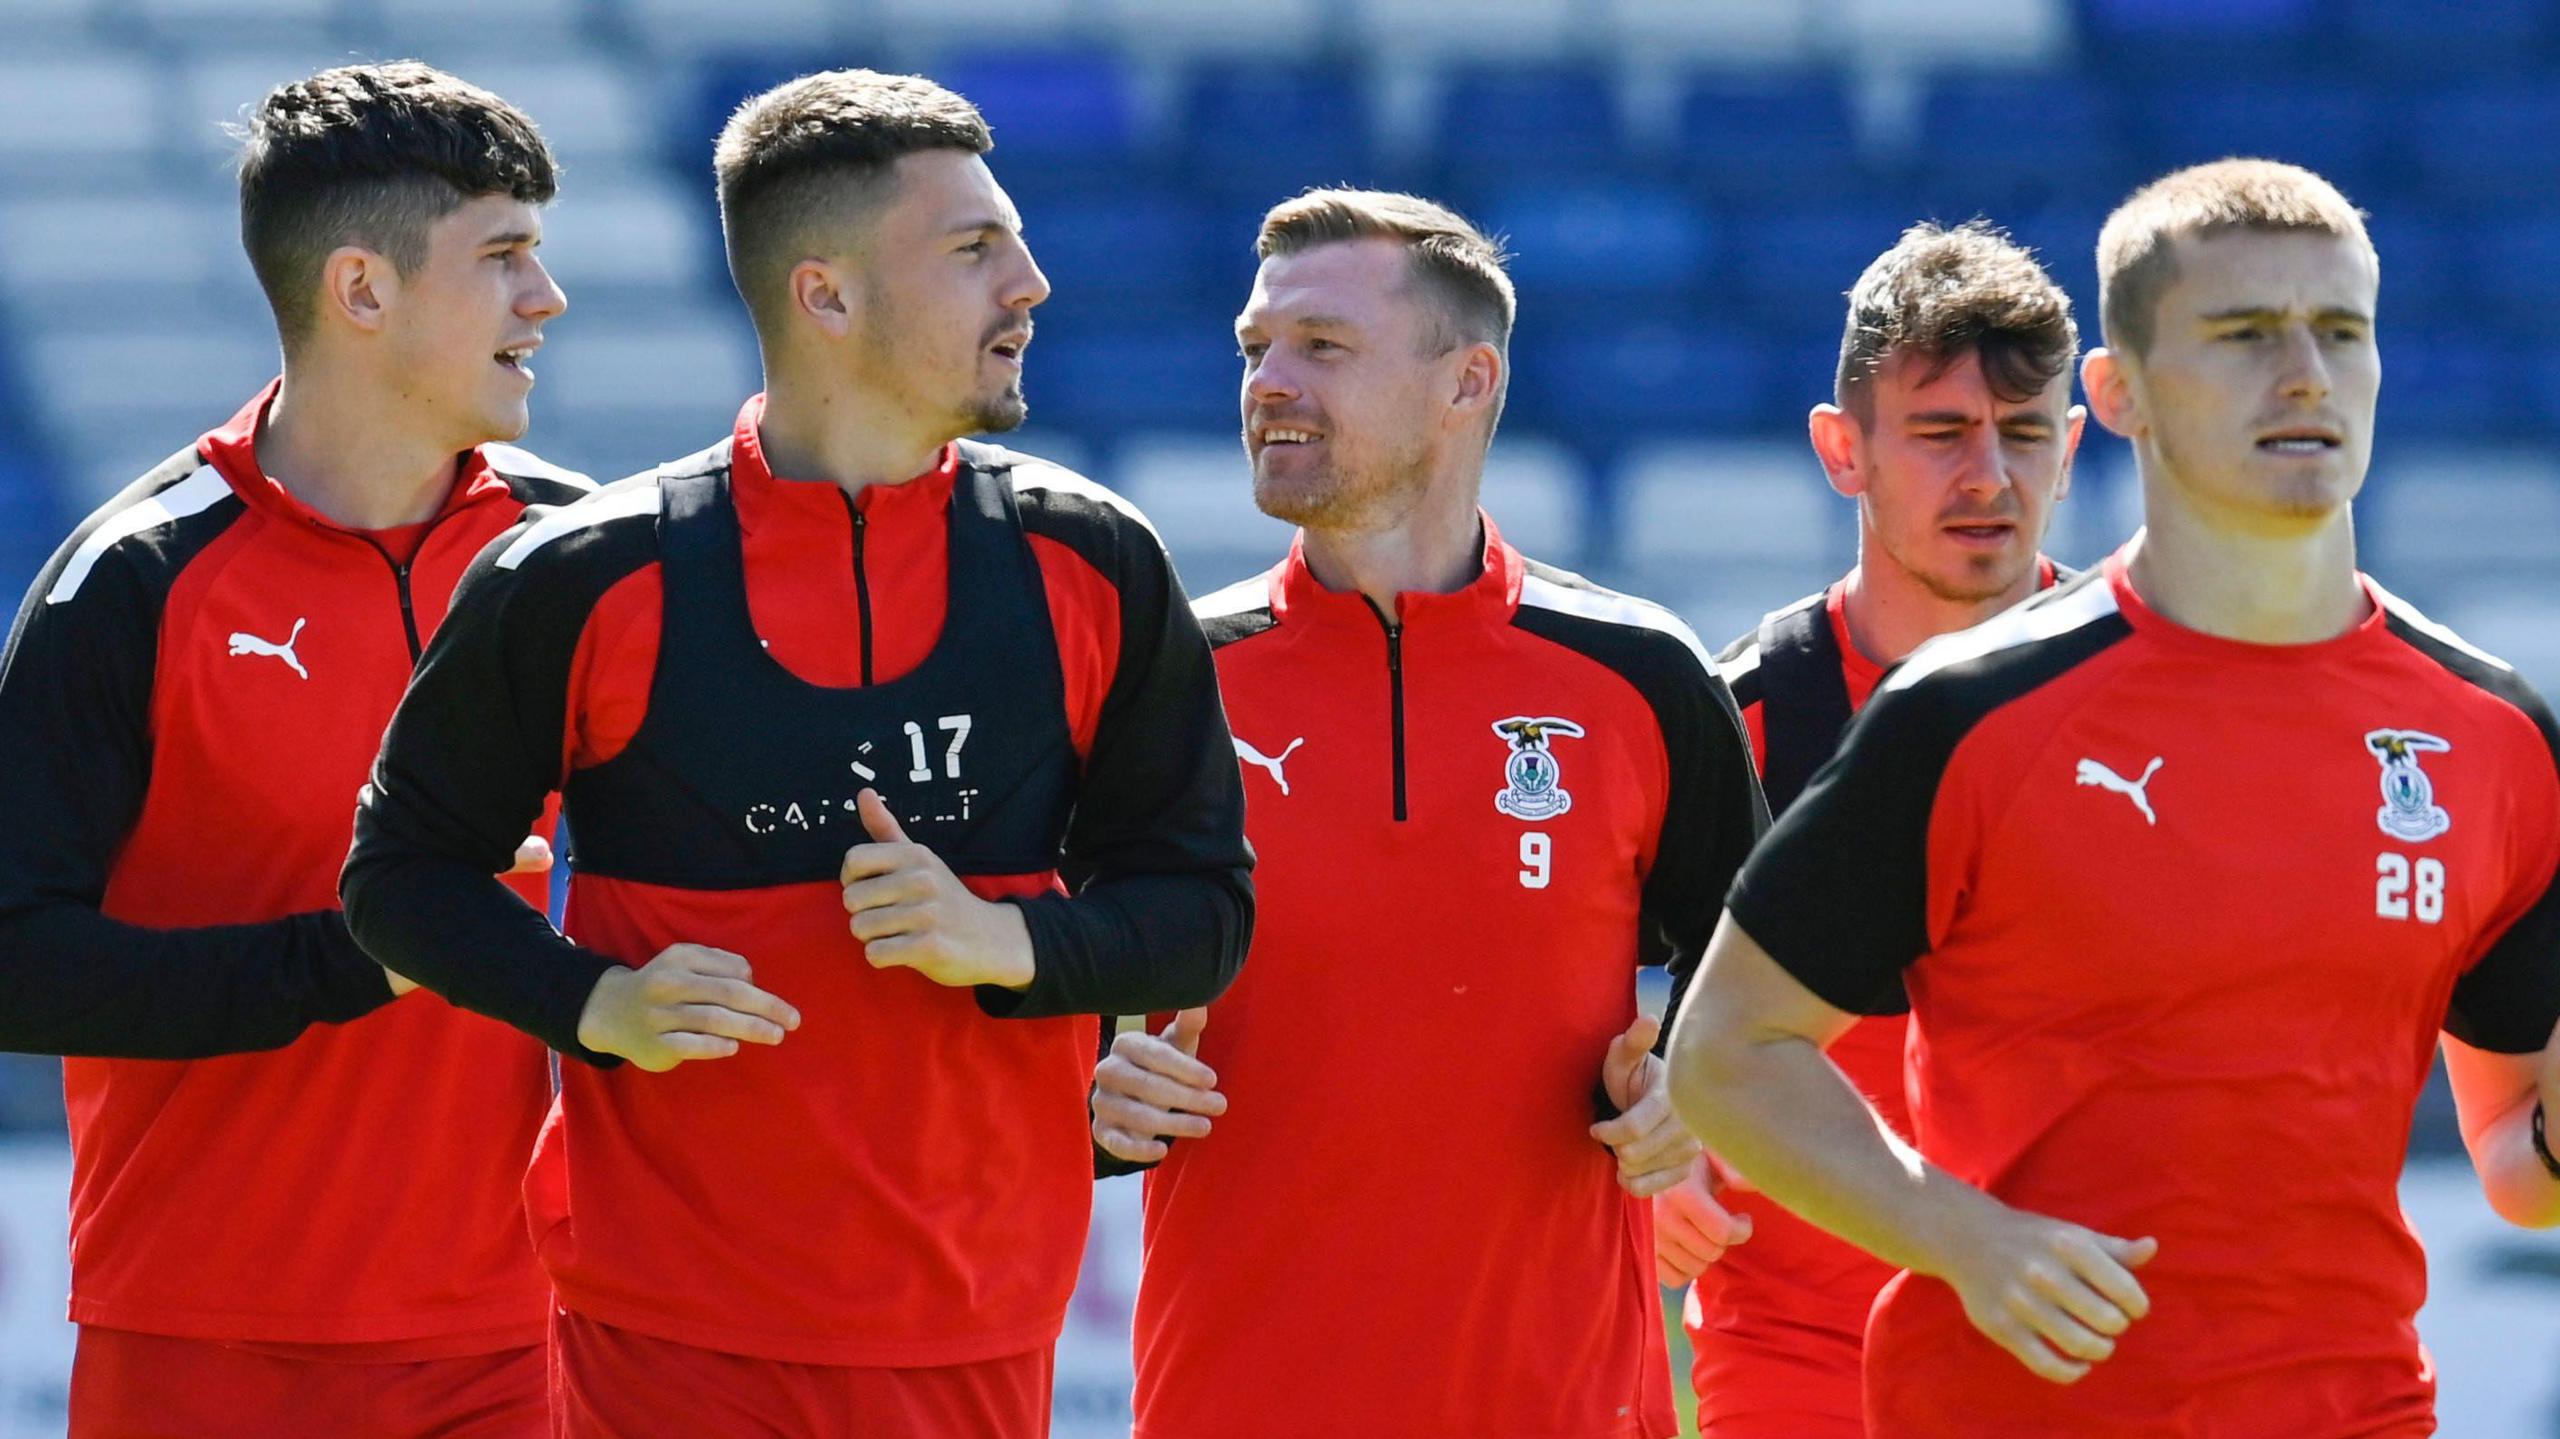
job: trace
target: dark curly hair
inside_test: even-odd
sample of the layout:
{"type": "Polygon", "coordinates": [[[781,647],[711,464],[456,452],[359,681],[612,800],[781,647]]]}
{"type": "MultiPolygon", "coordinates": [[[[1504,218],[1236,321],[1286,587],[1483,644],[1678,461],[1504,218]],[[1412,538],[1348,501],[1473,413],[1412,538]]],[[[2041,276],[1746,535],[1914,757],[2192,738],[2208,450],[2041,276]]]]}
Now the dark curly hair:
{"type": "Polygon", "coordinates": [[[1904,354],[1920,356],[1930,365],[1923,378],[1932,380],[1969,354],[1977,355],[1993,392],[2013,404],[2031,399],[2072,364],[2079,337],[2068,296],[2028,251],[1987,221],[1974,220],[1952,228],[1926,222],[1909,227],[1892,248],[1871,262],[1852,289],[1836,375],[1836,400],[1864,425],[1873,419],[1871,381],[1887,359],[1904,354]]]}

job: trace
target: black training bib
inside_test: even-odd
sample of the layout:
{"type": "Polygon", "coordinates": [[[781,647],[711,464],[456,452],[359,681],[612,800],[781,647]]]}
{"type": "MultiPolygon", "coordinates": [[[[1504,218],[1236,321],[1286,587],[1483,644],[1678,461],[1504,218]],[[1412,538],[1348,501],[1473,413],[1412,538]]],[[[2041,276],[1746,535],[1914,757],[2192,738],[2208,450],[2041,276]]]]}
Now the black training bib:
{"type": "Polygon", "coordinates": [[[793,675],[766,651],[753,628],[730,478],[728,442],[660,471],[663,504],[658,529],[664,584],[663,631],[647,709],[635,738],[609,762],[573,773],[564,792],[578,871],[691,890],[743,889],[835,879],[846,849],[869,840],[854,806],[860,789],[876,788],[907,832],[960,874],[1034,874],[1056,869],[1080,771],[1065,716],[1063,676],[1044,585],[1020,521],[1004,452],[963,444],[949,511],[949,599],[939,640],[921,665],[895,680],[844,689],[813,685],[793,675]]]}

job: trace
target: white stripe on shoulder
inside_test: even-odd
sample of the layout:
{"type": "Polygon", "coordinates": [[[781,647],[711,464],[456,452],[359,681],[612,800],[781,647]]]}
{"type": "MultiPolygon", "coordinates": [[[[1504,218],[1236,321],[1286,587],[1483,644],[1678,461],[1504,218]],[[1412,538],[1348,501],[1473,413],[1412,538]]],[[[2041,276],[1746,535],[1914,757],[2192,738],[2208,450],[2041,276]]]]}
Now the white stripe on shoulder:
{"type": "Polygon", "coordinates": [[[1192,607],[1196,618],[1206,620],[1262,608],[1270,604],[1270,579],[1267,571],[1233,583],[1194,601],[1192,607]]]}
{"type": "Polygon", "coordinates": [[[95,528],[70,559],[46,595],[46,604],[60,604],[73,598],[104,553],[121,541],[205,511],[234,492],[217,469],[206,463],[188,477],[118,512],[95,528]]]}
{"type": "Polygon", "coordinates": [[[1938,636],[1924,643],[1888,676],[1882,688],[1886,691],[1900,691],[1942,670],[2010,648],[2056,638],[2119,612],[2113,588],[2102,575],[2051,601],[2033,599],[1966,630],[1938,636]]]}
{"type": "Polygon", "coordinates": [[[1655,602],[1613,592],[1579,590],[1529,573],[1522,580],[1521,603],[1533,607],[1621,625],[1658,631],[1681,641],[1709,675],[1721,675],[1722,670],[1691,628],[1670,611],[1655,602]]]}
{"type": "Polygon", "coordinates": [[[1730,658],[1720,661],[1718,667],[1723,678],[1730,684],[1755,673],[1762,661],[1762,648],[1756,637],[1749,644],[1730,658]]]}
{"type": "Polygon", "coordinates": [[[591,492],[599,487],[589,475],[561,467],[517,446],[499,443],[481,445],[481,453],[493,469],[501,473],[548,480],[591,492]]]}
{"type": "Polygon", "coordinates": [[[2465,640],[2454,631],[2429,617],[2367,576],[2367,580],[2388,612],[2434,639],[2476,659],[2502,670],[2512,671],[2513,666],[2506,661],[2481,649],[2465,640]]]}
{"type": "Polygon", "coordinates": [[[1138,523],[1162,545],[1162,537],[1143,513],[1125,498],[1100,484],[1050,461],[1018,455],[1010,470],[1012,484],[1017,493],[1028,490],[1051,490],[1095,501],[1115,510],[1138,523]]]}
{"type": "Polygon", "coordinates": [[[618,519],[659,513],[663,502],[662,487],[654,480],[615,492],[603,493],[551,510],[510,544],[494,563],[501,569],[515,569],[534,552],[565,535],[618,519]]]}

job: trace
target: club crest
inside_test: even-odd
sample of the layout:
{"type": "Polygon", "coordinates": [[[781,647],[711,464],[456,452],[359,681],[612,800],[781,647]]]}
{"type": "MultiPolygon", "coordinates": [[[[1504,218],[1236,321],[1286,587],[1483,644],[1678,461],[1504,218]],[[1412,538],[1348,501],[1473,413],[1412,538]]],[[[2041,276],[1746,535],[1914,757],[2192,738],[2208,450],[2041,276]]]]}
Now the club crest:
{"type": "Polygon", "coordinates": [[[1556,737],[1584,737],[1585,731],[1577,723],[1557,717],[1516,716],[1493,723],[1492,730],[1509,744],[1511,751],[1505,763],[1506,786],[1496,793],[1494,803],[1501,813],[1526,821],[1544,821],[1569,811],[1572,801],[1570,794],[1561,786],[1558,761],[1550,746],[1556,737]]]}
{"type": "Polygon", "coordinates": [[[2449,752],[2451,746],[2446,740],[2423,732],[2389,729],[2369,731],[2364,741],[2381,766],[2380,787],[2384,802],[2377,814],[2378,825],[2385,834],[2406,842],[2424,842],[2445,833],[2450,827],[2450,814],[2435,802],[2432,779],[2419,765],[2420,754],[2449,752]]]}

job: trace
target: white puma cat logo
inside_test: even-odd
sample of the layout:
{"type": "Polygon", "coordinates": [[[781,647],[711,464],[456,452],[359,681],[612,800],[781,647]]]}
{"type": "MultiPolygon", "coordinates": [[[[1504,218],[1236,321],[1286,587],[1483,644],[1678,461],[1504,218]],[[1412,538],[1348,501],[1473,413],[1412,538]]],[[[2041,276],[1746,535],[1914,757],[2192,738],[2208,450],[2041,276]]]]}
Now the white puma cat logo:
{"type": "Polygon", "coordinates": [[[1303,736],[1292,740],[1277,756],[1266,756],[1240,737],[1233,739],[1234,748],[1239,758],[1264,769],[1273,777],[1284,797],[1290,793],[1290,788],[1281,767],[1292,753],[1305,742],[1303,736]]]}
{"type": "Polygon", "coordinates": [[[234,632],[229,637],[227,653],[232,656],[261,655],[280,659],[302,678],[308,681],[309,673],[295,652],[294,646],[307,621],[307,616],[296,620],[286,640],[280,643],[269,641],[248,632],[234,632]]]}
{"type": "Polygon", "coordinates": [[[2157,826],[2156,815],[2147,797],[2147,785],[2163,764],[2163,757],[2154,757],[2143,771],[2140,780],[2128,781],[2100,762],[2086,758],[2079,760],[2076,770],[2076,784],[2084,786],[2094,786],[2126,796],[2140,811],[2148,824],[2157,826]]]}

